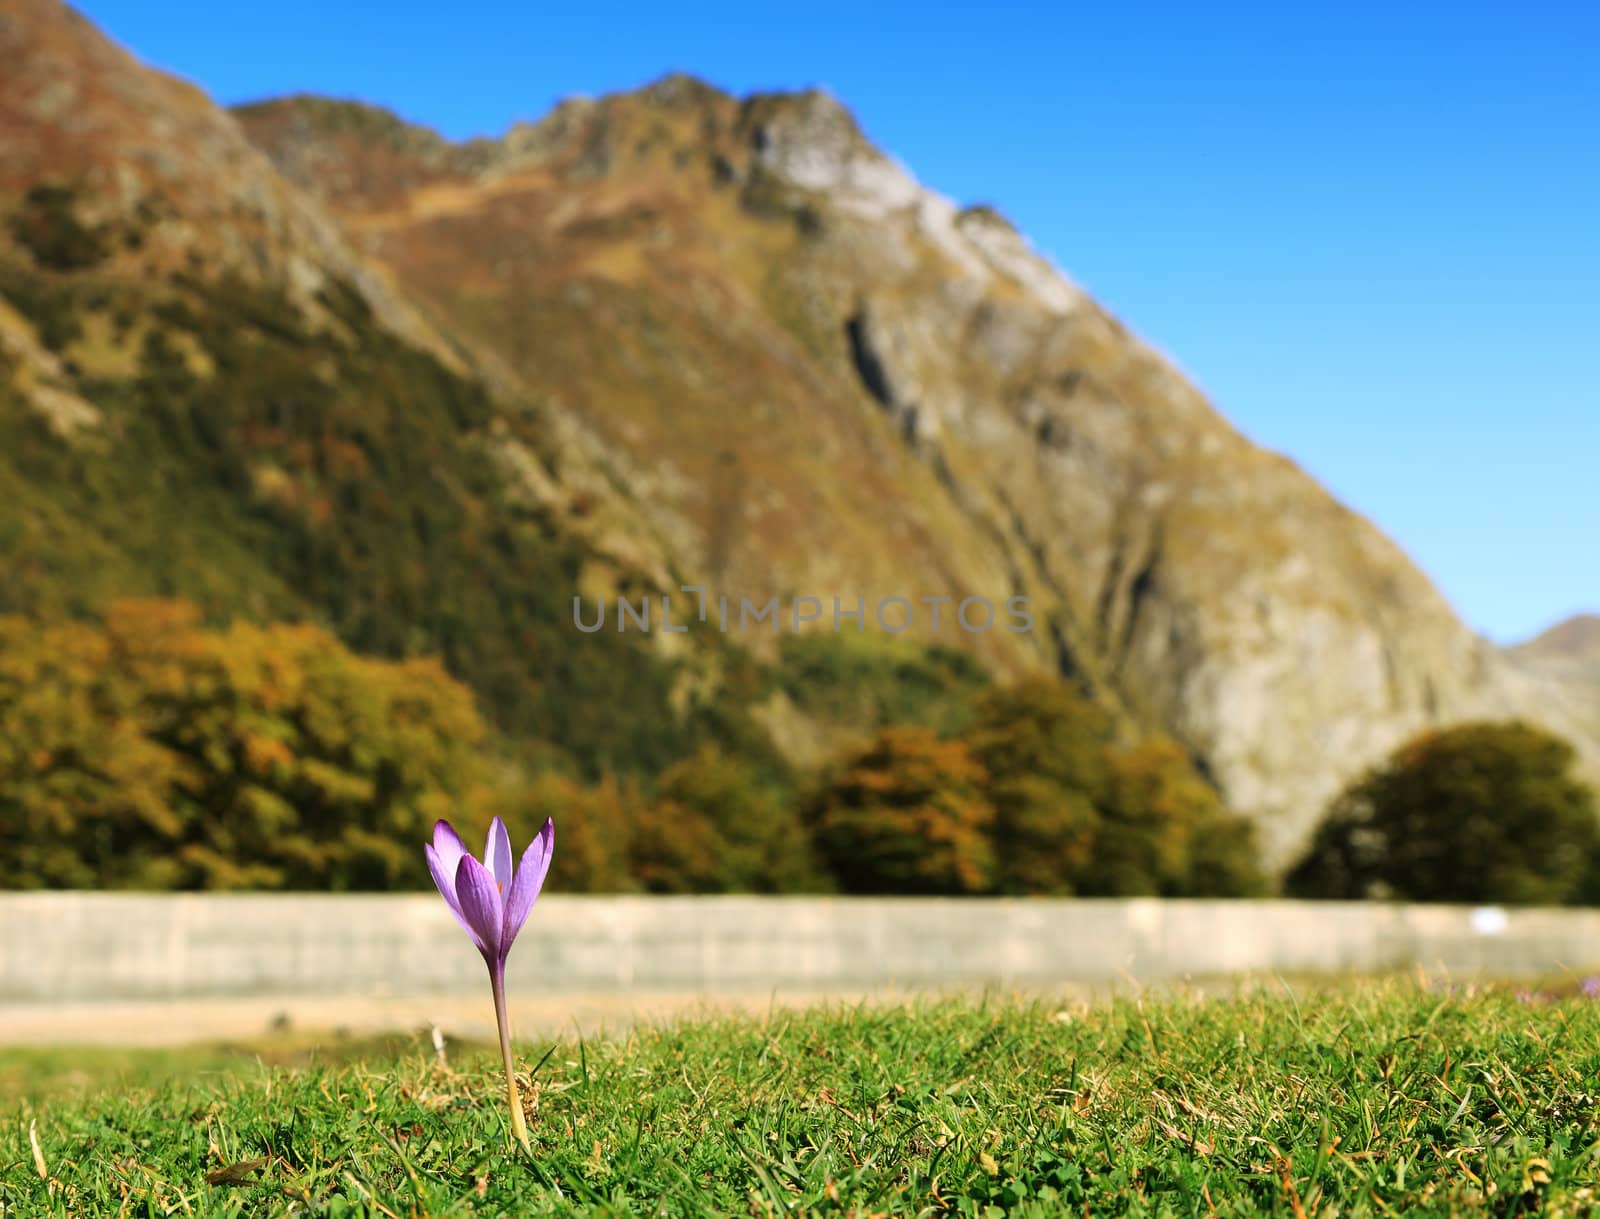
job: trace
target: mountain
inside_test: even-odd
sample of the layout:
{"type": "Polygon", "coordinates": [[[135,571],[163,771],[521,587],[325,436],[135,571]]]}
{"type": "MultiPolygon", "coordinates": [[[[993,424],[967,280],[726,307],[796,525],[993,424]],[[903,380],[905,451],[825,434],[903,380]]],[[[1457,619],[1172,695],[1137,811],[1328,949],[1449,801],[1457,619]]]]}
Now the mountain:
{"type": "Polygon", "coordinates": [[[1582,724],[1589,735],[1600,736],[1600,614],[1577,614],[1551,627],[1534,638],[1506,650],[1512,662],[1541,681],[1566,708],[1568,717],[1582,724]]]}
{"type": "Polygon", "coordinates": [[[528,391],[557,402],[649,472],[643,496],[688,546],[684,567],[730,588],[813,594],[836,590],[1029,596],[1042,628],[1028,636],[978,638],[991,665],[1042,666],[1083,677],[1140,723],[1174,732],[1196,750],[1233,801],[1261,817],[1273,860],[1286,859],[1337,784],[1424,725],[1480,715],[1551,715],[1543,689],[1467,629],[1405,554],[1286,459],[1247,442],[1171,365],[1044,260],[994,208],[954,206],[871,145],[843,105],[822,91],[737,99],[694,79],[673,75],[635,93],[569,102],[498,140],[456,146],[371,108],[299,97],[242,107],[245,130],[446,326],[499,359],[528,391]]]}
{"type": "MultiPolygon", "coordinates": [[[[607,633],[574,650],[569,607],[574,589],[647,590],[669,580],[647,516],[585,438],[532,402],[498,390],[460,343],[425,318],[382,268],[356,250],[322,207],[282,176],[233,121],[193,87],[141,66],[72,11],[49,0],[7,0],[0,12],[0,547],[6,559],[0,613],[95,614],[118,596],[185,596],[213,618],[309,618],[333,627],[349,645],[382,655],[439,654],[476,692],[508,737],[552,742],[561,760],[591,774],[624,762],[650,772],[692,749],[700,717],[723,715],[696,666],[671,661],[653,637],[607,633]]],[[[714,639],[692,659],[728,668],[714,639]]]]}
{"type": "Polygon", "coordinates": [[[579,769],[658,768],[704,738],[814,761],[841,726],[794,694],[789,640],[759,630],[578,634],[569,619],[572,596],[667,594],[686,582],[735,599],[952,597],[939,632],[922,615],[899,655],[919,673],[965,681],[944,644],[998,674],[1053,671],[1082,682],[1133,731],[1169,731],[1191,749],[1234,805],[1259,819],[1272,865],[1289,859],[1335,788],[1421,726],[1520,713],[1576,737],[1595,766],[1600,748],[1554,683],[1474,636],[1400,550],[1291,463],[1243,438],[1176,369],[1035,252],[998,210],[943,200],[870,142],[843,105],[822,91],[737,97],[679,75],[627,94],[571,101],[499,138],[458,144],[361,103],[297,96],[221,112],[194,88],[141,65],[51,0],[7,0],[0,12],[0,542],[9,568],[0,610],[92,614],[113,596],[153,592],[194,598],[213,616],[312,616],[378,654],[434,652],[475,688],[510,739],[542,741],[579,769]],[[966,632],[949,621],[956,602],[1027,597],[1034,630],[966,632]]]}
{"type": "Polygon", "coordinates": [[[1584,670],[1600,675],[1600,614],[1589,613],[1575,615],[1556,624],[1532,639],[1508,649],[1512,656],[1529,664],[1568,667],[1584,670]]]}

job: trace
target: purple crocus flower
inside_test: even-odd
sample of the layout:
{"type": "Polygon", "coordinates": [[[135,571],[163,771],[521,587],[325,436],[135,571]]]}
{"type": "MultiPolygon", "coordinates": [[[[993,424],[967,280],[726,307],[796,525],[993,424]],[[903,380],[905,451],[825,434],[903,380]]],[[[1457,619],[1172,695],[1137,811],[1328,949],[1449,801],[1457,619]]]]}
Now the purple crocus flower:
{"type": "Polygon", "coordinates": [[[439,820],[434,827],[433,842],[424,848],[429,870],[443,898],[484,959],[489,970],[506,1077],[513,1132],[525,1149],[532,1151],[515,1080],[504,988],[505,963],[513,942],[530,913],[547,874],[553,850],[553,820],[548,818],[513,869],[510,839],[503,822],[497,815],[490,824],[482,862],[468,853],[458,834],[447,821],[439,820]]]}
{"type": "Polygon", "coordinates": [[[440,893],[493,972],[502,971],[513,941],[526,920],[541,889],[550,864],[553,845],[553,820],[548,819],[525,851],[519,864],[513,869],[510,838],[502,820],[495,816],[489,829],[482,863],[468,852],[459,836],[447,820],[435,824],[433,843],[425,847],[428,866],[440,893]]]}

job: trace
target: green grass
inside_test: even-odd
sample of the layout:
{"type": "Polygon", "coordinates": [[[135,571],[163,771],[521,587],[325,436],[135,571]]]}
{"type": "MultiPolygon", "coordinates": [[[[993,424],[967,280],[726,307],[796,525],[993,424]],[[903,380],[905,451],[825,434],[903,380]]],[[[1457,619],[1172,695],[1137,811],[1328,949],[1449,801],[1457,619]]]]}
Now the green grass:
{"type": "MultiPolygon", "coordinates": [[[[170,1053],[85,1061],[75,1067],[100,1083],[56,1080],[0,1106],[0,1197],[7,1216],[695,1214],[1016,1215],[1580,1215],[1598,1208],[1600,1005],[1576,997],[1525,1005],[1508,993],[1432,994],[1413,984],[1384,983],[1291,992],[1274,984],[1220,999],[1186,995],[1085,1005],[992,998],[772,1013],[769,1019],[700,1019],[637,1032],[622,1041],[557,1045],[537,1069],[527,1099],[535,1157],[511,1154],[495,1060],[478,1046],[438,1064],[425,1043],[355,1046],[313,1065],[276,1067],[207,1050],[188,1063],[170,1053]],[[47,1179],[40,1178],[27,1133],[34,1123],[47,1179]]],[[[62,1071],[73,1055],[0,1053],[0,1084],[62,1071]]],[[[521,1050],[528,1069],[551,1047],[530,1043],[521,1050]]]]}

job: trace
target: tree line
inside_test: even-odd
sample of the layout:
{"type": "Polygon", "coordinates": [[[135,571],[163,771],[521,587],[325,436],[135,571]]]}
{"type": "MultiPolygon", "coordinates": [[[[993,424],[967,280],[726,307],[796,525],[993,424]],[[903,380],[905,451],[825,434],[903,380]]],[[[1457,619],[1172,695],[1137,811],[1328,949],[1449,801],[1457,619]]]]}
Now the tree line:
{"type": "Polygon", "coordinates": [[[561,834],[552,883],[569,891],[1145,894],[1240,894],[1260,891],[1251,826],[1230,813],[1183,749],[1169,739],[1124,740],[1101,710],[1062,683],[1042,679],[981,690],[961,727],[892,721],[863,732],[837,757],[810,773],[791,774],[720,743],[706,742],[653,776],[605,773],[597,780],[560,765],[534,766],[487,727],[469,690],[434,660],[389,661],[355,654],[323,629],[303,624],[205,626],[187,601],[139,600],[113,603],[98,622],[41,622],[21,616],[0,617],[0,874],[11,888],[394,890],[421,886],[420,848],[435,818],[447,815],[473,832],[498,813],[523,837],[554,814],[561,834]]]}
{"type": "MultiPolygon", "coordinates": [[[[205,626],[187,601],[117,601],[98,622],[41,622],[15,615],[0,618],[0,888],[399,890],[424,887],[419,852],[435,818],[448,816],[471,835],[500,814],[520,840],[553,815],[559,828],[552,885],[575,892],[1246,896],[1268,893],[1251,824],[1230,811],[1181,744],[1163,737],[1128,738],[1101,707],[1059,680],[1037,678],[997,687],[921,667],[869,670],[870,681],[832,681],[850,661],[815,645],[790,672],[790,691],[802,700],[847,690],[856,701],[870,693],[881,716],[824,765],[798,775],[729,741],[705,741],[654,775],[607,771],[597,779],[549,758],[538,762],[487,726],[469,689],[432,659],[386,660],[355,654],[328,632],[306,624],[205,626]]],[[[1478,723],[1423,733],[1340,792],[1282,887],[1289,896],[1560,904],[1600,902],[1600,825],[1593,792],[1576,777],[1572,746],[1526,723],[1478,723]]]]}

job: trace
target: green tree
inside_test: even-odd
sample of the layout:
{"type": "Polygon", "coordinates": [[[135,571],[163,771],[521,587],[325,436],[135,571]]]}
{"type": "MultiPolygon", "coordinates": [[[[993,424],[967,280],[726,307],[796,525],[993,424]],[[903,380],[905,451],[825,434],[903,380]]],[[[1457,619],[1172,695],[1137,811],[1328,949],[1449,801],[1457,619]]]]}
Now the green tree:
{"type": "Polygon", "coordinates": [[[38,266],[56,271],[75,271],[94,266],[104,260],[111,251],[111,242],[105,228],[84,225],[76,213],[74,189],[58,184],[41,183],[31,187],[11,222],[12,234],[19,244],[27,248],[38,266]]]}
{"type": "Polygon", "coordinates": [[[1107,790],[1106,749],[1112,738],[1112,724],[1104,711],[1058,680],[1033,678],[987,692],[978,702],[968,739],[973,755],[985,772],[984,790],[996,813],[991,835],[996,855],[996,888],[1003,893],[1068,895],[1077,891],[1086,876],[1104,821],[1101,807],[1107,790]]]}
{"type": "Polygon", "coordinates": [[[851,756],[819,792],[811,809],[814,841],[841,886],[852,892],[957,894],[986,892],[992,884],[994,860],[989,834],[995,814],[982,789],[987,775],[963,741],[942,739],[931,728],[892,726],[881,729],[867,745],[851,756]]]}
{"type": "Polygon", "coordinates": [[[1600,839],[1594,793],[1573,774],[1574,751],[1568,743],[1544,730],[1517,721],[1472,723],[1417,736],[1335,798],[1308,851],[1287,877],[1287,890],[1298,896],[1321,898],[1397,897],[1406,900],[1562,904],[1585,896],[1600,839]]]}
{"type": "Polygon", "coordinates": [[[959,730],[971,715],[973,698],[990,686],[987,673],[971,655],[942,645],[918,643],[906,637],[878,633],[813,633],[783,636],[774,676],[779,688],[804,712],[831,725],[867,734],[886,724],[919,724],[947,732],[959,730]]]}

